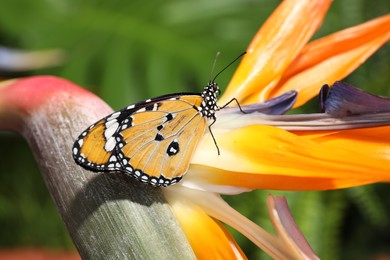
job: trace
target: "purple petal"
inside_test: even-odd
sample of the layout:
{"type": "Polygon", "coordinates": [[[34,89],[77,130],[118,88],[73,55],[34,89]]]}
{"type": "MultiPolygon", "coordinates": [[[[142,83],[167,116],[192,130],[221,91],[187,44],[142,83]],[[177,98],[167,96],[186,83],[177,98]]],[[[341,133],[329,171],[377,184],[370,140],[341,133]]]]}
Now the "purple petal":
{"type": "Polygon", "coordinates": [[[269,195],[267,199],[267,205],[270,217],[272,219],[272,223],[280,238],[286,240],[286,242],[294,247],[299,253],[302,259],[319,259],[319,257],[315,254],[310,245],[299,228],[294,219],[288,206],[286,198],[282,196],[275,196],[269,195]]]}
{"type": "Polygon", "coordinates": [[[329,92],[329,85],[324,85],[320,92],[319,96],[320,100],[321,107],[324,112],[328,114],[340,116],[347,115],[369,114],[376,113],[390,112],[390,99],[373,95],[363,91],[348,84],[343,82],[338,81],[334,83],[332,87],[329,92]]]}
{"type": "MultiPolygon", "coordinates": [[[[290,110],[296,101],[297,95],[297,91],[289,91],[277,97],[268,100],[262,103],[258,103],[242,106],[241,107],[244,112],[248,114],[250,113],[257,112],[270,115],[280,115],[285,113],[290,110]]],[[[238,107],[226,107],[221,111],[232,112],[241,112],[238,107]]]]}

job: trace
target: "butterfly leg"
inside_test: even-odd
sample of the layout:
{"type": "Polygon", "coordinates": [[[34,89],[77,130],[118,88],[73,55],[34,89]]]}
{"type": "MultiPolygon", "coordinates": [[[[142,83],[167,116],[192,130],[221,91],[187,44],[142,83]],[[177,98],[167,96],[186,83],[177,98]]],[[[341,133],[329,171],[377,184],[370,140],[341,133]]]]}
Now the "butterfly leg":
{"type": "MultiPolygon", "coordinates": [[[[216,122],[216,118],[214,115],[213,120],[213,122],[208,126],[209,130],[210,133],[213,139],[213,140],[218,152],[218,155],[220,155],[220,150],[218,146],[217,142],[211,129],[211,126],[216,122]]],[[[246,112],[242,110],[242,109],[237,99],[235,98],[232,99],[224,105],[221,107],[219,108],[222,109],[226,107],[231,103],[234,101],[236,102],[239,108],[242,113],[246,114],[246,112]]]]}
{"type": "Polygon", "coordinates": [[[242,110],[241,106],[236,98],[232,98],[231,100],[221,107],[219,108],[222,109],[226,107],[231,103],[234,101],[236,102],[239,108],[242,113],[246,114],[246,112],[242,110]]]}
{"type": "Polygon", "coordinates": [[[216,118],[214,115],[213,120],[213,122],[208,126],[210,134],[211,134],[212,138],[217,149],[218,155],[220,155],[220,151],[216,140],[211,129],[211,126],[216,122],[216,118]]]}

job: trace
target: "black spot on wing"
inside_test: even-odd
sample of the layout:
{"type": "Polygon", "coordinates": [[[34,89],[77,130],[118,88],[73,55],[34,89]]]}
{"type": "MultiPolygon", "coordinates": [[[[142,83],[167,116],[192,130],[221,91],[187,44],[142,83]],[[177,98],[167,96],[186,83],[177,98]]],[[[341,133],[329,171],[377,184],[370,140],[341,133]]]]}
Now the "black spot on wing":
{"type": "Polygon", "coordinates": [[[164,140],[164,137],[159,133],[157,133],[154,140],[156,141],[160,141],[164,140]]]}
{"type": "Polygon", "coordinates": [[[172,156],[176,155],[180,150],[179,145],[179,143],[175,140],[171,142],[167,149],[167,152],[168,156],[172,156]]]}
{"type": "Polygon", "coordinates": [[[166,115],[166,122],[171,121],[173,119],[173,115],[170,113],[166,115]]]}
{"type": "Polygon", "coordinates": [[[159,106],[160,106],[160,103],[155,103],[151,105],[145,107],[145,111],[156,111],[159,106]]]}

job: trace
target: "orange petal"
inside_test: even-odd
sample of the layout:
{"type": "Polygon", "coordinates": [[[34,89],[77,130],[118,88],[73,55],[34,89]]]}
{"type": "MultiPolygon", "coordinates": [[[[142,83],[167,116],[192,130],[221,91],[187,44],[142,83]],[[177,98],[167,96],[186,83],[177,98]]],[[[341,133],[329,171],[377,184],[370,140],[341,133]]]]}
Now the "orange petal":
{"type": "MultiPolygon", "coordinates": [[[[275,259],[297,259],[296,254],[297,251],[295,247],[290,247],[290,243],[286,244],[286,240],[281,240],[271,234],[232,208],[223,200],[219,194],[207,191],[203,191],[196,189],[189,189],[179,184],[163,190],[165,195],[171,204],[173,198],[179,198],[195,204],[204,210],[208,215],[225,223],[238,231],[249,239],[271,257],[275,259]]],[[[240,259],[240,254],[237,254],[240,259]]],[[[210,259],[215,259],[211,257],[210,259]]]]}
{"type": "Polygon", "coordinates": [[[314,41],[306,45],[298,56],[284,73],[283,78],[289,78],[296,74],[313,66],[333,56],[349,51],[377,38],[385,38],[389,39],[390,23],[390,14],[382,17],[377,18],[356,26],[348,28],[330,35],[314,41]]]}
{"type": "Polygon", "coordinates": [[[189,242],[196,255],[197,259],[246,259],[244,254],[228,231],[217,221],[210,217],[198,206],[171,191],[164,189],[164,193],[189,242]]]}
{"type": "Polygon", "coordinates": [[[306,0],[287,0],[282,2],[265,23],[258,32],[247,49],[247,52],[223,96],[221,97],[220,102],[222,104],[226,103],[234,97],[242,101],[256,90],[260,89],[265,93],[269,91],[265,87],[269,88],[277,84],[284,71],[299,53],[302,48],[318,28],[322,21],[331,2],[330,0],[322,0],[318,1],[306,0]]]}
{"type": "MultiPolygon", "coordinates": [[[[275,127],[259,125],[252,125],[225,133],[215,133],[221,153],[218,157],[211,139],[204,137],[194,156],[187,179],[197,182],[205,182],[212,184],[235,186],[252,189],[256,188],[286,190],[314,190],[335,189],[356,186],[375,182],[390,181],[390,175],[388,171],[390,167],[390,159],[372,156],[365,153],[365,146],[361,145],[358,152],[338,145],[333,145],[317,142],[306,137],[297,135],[275,127]]],[[[389,139],[382,142],[389,144],[389,139]]],[[[321,135],[317,135],[319,139],[321,135]]]]}
{"type": "MultiPolygon", "coordinates": [[[[320,39],[308,44],[301,52],[284,74],[278,85],[274,87],[267,98],[271,98],[293,89],[299,91],[298,99],[295,106],[302,105],[308,100],[317,95],[320,87],[325,84],[330,84],[347,76],[363,63],[367,59],[378,49],[390,39],[390,14],[354,27],[349,28],[320,39]]],[[[244,102],[246,103],[255,102],[264,97],[264,93],[260,91],[244,102]]]]}
{"type": "Polygon", "coordinates": [[[358,129],[354,129],[341,131],[327,132],[326,131],[320,132],[296,132],[296,134],[326,146],[337,148],[341,147],[345,150],[355,153],[360,153],[362,156],[369,157],[380,160],[390,160],[390,138],[389,134],[390,128],[389,126],[385,126],[381,127],[358,129]]]}

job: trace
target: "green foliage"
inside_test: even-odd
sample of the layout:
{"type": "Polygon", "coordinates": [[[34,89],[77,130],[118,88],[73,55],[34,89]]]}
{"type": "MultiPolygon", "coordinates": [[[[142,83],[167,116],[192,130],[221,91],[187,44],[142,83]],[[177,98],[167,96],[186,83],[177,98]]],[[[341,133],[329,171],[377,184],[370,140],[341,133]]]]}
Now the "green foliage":
{"type": "MultiPolygon", "coordinates": [[[[211,3],[207,1],[150,1],[146,3],[142,1],[54,1],[36,0],[32,5],[30,1],[24,0],[17,4],[12,1],[3,1],[0,13],[0,22],[2,26],[2,38],[11,39],[2,44],[27,50],[57,48],[65,49],[68,58],[65,64],[59,68],[34,72],[34,74],[49,73],[64,77],[97,93],[116,109],[136,101],[150,97],[172,92],[193,91],[200,91],[208,81],[212,63],[217,51],[223,52],[218,62],[217,70],[244,51],[256,31],[277,3],[273,1],[247,1],[243,2],[218,0],[211,3]],[[24,2],[29,7],[23,7],[24,2]]],[[[234,67],[219,78],[221,85],[226,85],[234,69],[234,67]]]]}
{"type": "Polygon", "coordinates": [[[55,248],[73,248],[72,243],[61,221],[43,181],[32,154],[27,145],[21,138],[11,134],[0,134],[1,145],[0,154],[1,158],[0,169],[0,227],[1,231],[0,242],[0,247],[10,247],[21,246],[30,247],[43,246],[55,248]]]}
{"type": "MultiPolygon", "coordinates": [[[[67,59],[61,67],[28,72],[19,76],[50,74],[66,78],[95,92],[116,109],[139,100],[172,92],[200,91],[210,78],[211,66],[217,50],[222,52],[218,61],[216,71],[244,51],[257,30],[280,1],[273,0],[254,0],[236,1],[232,0],[196,1],[185,0],[149,1],[94,1],[2,0],[0,11],[0,45],[27,50],[35,50],[59,48],[65,50],[67,59]]],[[[286,195],[293,214],[310,243],[323,259],[354,259],[389,251],[389,217],[390,197],[388,186],[374,185],[373,186],[332,192],[290,192],[256,191],[226,198],[232,206],[266,229],[271,230],[265,203],[268,193],[286,195]]],[[[14,135],[0,134],[0,180],[0,247],[33,246],[59,247],[70,248],[71,243],[50,199],[38,170],[24,141],[14,135]]],[[[315,36],[316,38],[390,12],[387,0],[342,0],[334,2],[323,26],[315,36]]],[[[346,80],[352,84],[378,94],[390,96],[390,65],[389,61],[390,47],[383,48],[346,80]]],[[[250,259],[269,259],[245,238],[232,231],[250,259]]],[[[234,70],[234,66],[217,78],[221,86],[226,86],[234,70]]]]}

